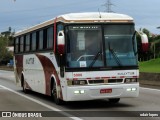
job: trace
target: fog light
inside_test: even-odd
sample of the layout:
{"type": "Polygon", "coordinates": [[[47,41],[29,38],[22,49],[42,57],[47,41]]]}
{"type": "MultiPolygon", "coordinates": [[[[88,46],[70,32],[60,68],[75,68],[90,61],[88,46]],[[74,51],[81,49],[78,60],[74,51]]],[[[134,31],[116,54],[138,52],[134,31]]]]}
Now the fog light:
{"type": "Polygon", "coordinates": [[[86,92],[84,90],[80,90],[80,93],[83,94],[86,92]]]}
{"type": "Polygon", "coordinates": [[[131,88],[127,88],[127,91],[132,91],[132,89],[131,88]]]}
{"type": "Polygon", "coordinates": [[[136,91],[136,88],[132,88],[132,91],[136,91]]]}
{"type": "Polygon", "coordinates": [[[136,91],[138,89],[136,88],[128,88],[125,90],[129,92],[132,91],[136,91]]]}
{"type": "Polygon", "coordinates": [[[81,92],[77,90],[73,92],[75,93],[73,94],[79,94],[81,92]]]}

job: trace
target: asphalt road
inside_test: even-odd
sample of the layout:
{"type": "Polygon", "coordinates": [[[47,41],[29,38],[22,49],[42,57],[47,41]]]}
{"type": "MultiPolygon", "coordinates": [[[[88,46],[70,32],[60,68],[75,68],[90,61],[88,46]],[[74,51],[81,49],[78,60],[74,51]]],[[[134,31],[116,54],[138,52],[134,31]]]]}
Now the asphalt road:
{"type": "Polygon", "coordinates": [[[80,119],[89,120],[125,120],[159,120],[160,118],[160,89],[156,88],[154,88],[140,87],[140,94],[138,98],[129,98],[121,99],[119,103],[117,104],[111,104],[106,100],[99,100],[79,102],[68,102],[61,106],[56,105],[50,98],[50,97],[40,94],[33,92],[29,92],[29,94],[26,94],[22,92],[22,88],[16,86],[15,82],[14,73],[11,71],[0,71],[0,120],[36,120],[51,120],[49,119],[60,120],[82,120],[80,119]],[[12,117],[5,117],[10,115],[11,114],[12,117]],[[37,116],[37,118],[32,118],[33,116],[37,116]],[[19,117],[15,116],[19,115],[19,117]],[[26,118],[29,117],[31,118],[26,118]]]}

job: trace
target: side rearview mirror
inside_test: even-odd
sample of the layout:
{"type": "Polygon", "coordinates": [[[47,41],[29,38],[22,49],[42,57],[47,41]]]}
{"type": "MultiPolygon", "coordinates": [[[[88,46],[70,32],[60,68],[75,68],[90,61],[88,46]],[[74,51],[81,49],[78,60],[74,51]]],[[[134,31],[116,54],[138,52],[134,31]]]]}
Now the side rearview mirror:
{"type": "Polygon", "coordinates": [[[65,50],[65,36],[63,31],[59,31],[58,34],[57,38],[58,52],[60,54],[64,54],[65,50]]]}
{"type": "Polygon", "coordinates": [[[138,32],[137,30],[137,32],[140,36],[141,37],[142,49],[143,52],[147,52],[149,50],[149,46],[148,37],[146,34],[141,31],[138,32]]]}
{"type": "Polygon", "coordinates": [[[142,50],[143,52],[147,52],[149,48],[148,38],[146,34],[142,33],[144,34],[140,35],[141,37],[142,46],[142,50]]]}

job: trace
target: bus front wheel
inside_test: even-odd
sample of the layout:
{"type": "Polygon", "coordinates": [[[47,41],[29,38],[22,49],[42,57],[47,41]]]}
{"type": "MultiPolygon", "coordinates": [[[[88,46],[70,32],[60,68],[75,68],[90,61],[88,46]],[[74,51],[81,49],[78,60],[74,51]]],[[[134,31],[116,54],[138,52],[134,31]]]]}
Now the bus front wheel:
{"type": "Polygon", "coordinates": [[[54,80],[51,92],[51,96],[56,104],[59,105],[60,105],[64,102],[62,100],[58,98],[56,84],[54,80]]]}
{"type": "Polygon", "coordinates": [[[23,77],[22,78],[22,88],[24,93],[28,93],[28,90],[27,90],[25,81],[23,77]]]}

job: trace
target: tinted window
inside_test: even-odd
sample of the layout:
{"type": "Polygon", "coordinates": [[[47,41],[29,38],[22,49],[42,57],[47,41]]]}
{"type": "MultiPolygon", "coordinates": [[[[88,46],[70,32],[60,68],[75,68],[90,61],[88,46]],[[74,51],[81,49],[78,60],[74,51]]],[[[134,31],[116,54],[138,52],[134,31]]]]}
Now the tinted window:
{"type": "Polygon", "coordinates": [[[35,31],[32,35],[32,49],[33,51],[36,50],[36,33],[35,31]]]}
{"type": "Polygon", "coordinates": [[[20,52],[23,52],[24,48],[24,37],[22,35],[20,38],[20,52]]]}
{"type": "Polygon", "coordinates": [[[42,29],[39,33],[39,48],[40,50],[43,49],[43,31],[42,29]]]}
{"type": "Polygon", "coordinates": [[[15,53],[18,53],[19,49],[19,38],[17,37],[15,41],[15,53]]]}
{"type": "Polygon", "coordinates": [[[47,48],[53,48],[53,27],[51,27],[47,29],[47,48]]]}
{"type": "Polygon", "coordinates": [[[26,35],[26,45],[25,48],[26,46],[26,51],[29,51],[30,49],[30,35],[28,35],[30,34],[26,35]]]}

